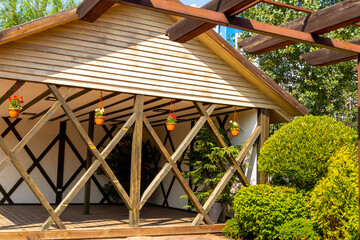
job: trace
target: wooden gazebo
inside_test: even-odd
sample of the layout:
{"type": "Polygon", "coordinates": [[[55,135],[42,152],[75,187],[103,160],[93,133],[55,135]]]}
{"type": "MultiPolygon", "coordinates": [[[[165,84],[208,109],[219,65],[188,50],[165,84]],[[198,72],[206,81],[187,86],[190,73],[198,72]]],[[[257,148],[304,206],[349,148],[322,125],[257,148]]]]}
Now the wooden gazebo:
{"type": "MultiPolygon", "coordinates": [[[[255,45],[253,52],[259,53],[297,42],[301,42],[340,51],[345,54],[335,60],[354,58],[360,53],[360,46],[322,37],[318,35],[360,21],[360,1],[347,1],[310,14],[307,22],[299,21],[290,28],[301,29],[307,24],[304,31],[275,26],[240,18],[235,15],[257,4],[261,0],[213,0],[200,9],[182,5],[179,1],[149,0],[85,0],[78,8],[72,9],[2,31],[0,35],[0,75],[3,86],[9,86],[3,92],[0,102],[4,103],[12,93],[15,85],[23,92],[34,90],[37,96],[32,96],[23,111],[37,107],[37,112],[28,114],[30,121],[40,118],[24,137],[17,136],[19,141],[13,148],[0,136],[0,145],[6,156],[0,164],[0,170],[10,161],[50,216],[40,228],[46,231],[53,223],[69,238],[79,237],[87,238],[124,236],[124,230],[112,231],[72,232],[68,230],[59,217],[100,166],[105,172],[129,211],[129,227],[139,227],[141,209],[166,176],[171,171],[195,207],[198,214],[193,222],[193,230],[186,228],[186,232],[197,231],[217,231],[221,228],[208,217],[208,212],[235,172],[244,186],[250,185],[240,165],[258,138],[260,147],[268,137],[270,123],[289,121],[293,116],[306,115],[308,111],[219,36],[210,29],[217,25],[224,25],[267,35],[271,37],[256,36],[240,43],[248,51],[245,46],[255,45]],[[260,115],[256,125],[237,158],[228,157],[229,169],[206,203],[202,207],[179,170],[177,162],[203,125],[207,122],[219,142],[219,146],[227,147],[219,133],[212,117],[221,116],[232,112],[233,106],[243,110],[256,109],[260,115]],[[88,148],[87,160],[82,162],[81,170],[86,166],[86,172],[80,176],[64,197],[63,178],[59,177],[55,186],[57,207],[54,209],[24,167],[19,158],[19,153],[49,120],[61,122],[58,136],[59,148],[67,141],[63,121],[70,121],[88,148]],[[172,155],[160,138],[158,126],[166,117],[166,113],[157,110],[170,104],[170,98],[181,103],[183,122],[194,122],[192,127],[172,155]],[[130,192],[126,192],[106,162],[106,158],[131,127],[133,127],[132,144],[130,192]],[[99,91],[104,91],[104,99],[112,100],[111,123],[121,125],[119,130],[114,136],[107,132],[111,139],[101,151],[94,142],[93,137],[92,106],[96,104],[99,91]],[[143,129],[145,129],[162,154],[166,162],[141,197],[140,192],[141,156],[143,129]],[[323,12],[343,11],[342,17],[322,19],[323,12]],[[81,104],[76,101],[87,94],[91,100],[81,104]],[[186,18],[173,25],[179,16],[186,18]],[[88,132],[83,125],[85,121],[88,125],[88,132]],[[61,107],[65,114],[56,111],[61,107]],[[198,226],[203,220],[207,225],[198,226]],[[165,31],[170,40],[163,36],[165,31]],[[55,101],[52,107],[50,101],[55,101]]],[[[154,229],[144,231],[134,228],[134,233],[154,235],[174,233],[172,229],[154,231],[154,229]]],[[[59,231],[32,232],[33,236],[56,237],[59,231]]],[[[12,200],[8,192],[2,186],[0,190],[9,204],[12,200]]],[[[5,118],[9,128],[4,130],[10,132],[18,120],[11,122],[5,118]]],[[[86,189],[85,202],[89,204],[89,191],[86,189]]],[[[64,159],[64,148],[59,153],[58,159],[64,159]]],[[[0,232],[0,236],[9,236],[14,233],[0,232]]],[[[34,167],[42,167],[35,157],[34,167]]],[[[259,183],[265,183],[265,176],[261,175],[259,183]]],[[[32,233],[26,232],[16,236],[28,236],[32,233]]],[[[64,166],[58,160],[58,170],[64,166]]],[[[6,117],[6,109],[0,114],[6,117]]],[[[277,4],[267,0],[266,3],[277,4]]]]}

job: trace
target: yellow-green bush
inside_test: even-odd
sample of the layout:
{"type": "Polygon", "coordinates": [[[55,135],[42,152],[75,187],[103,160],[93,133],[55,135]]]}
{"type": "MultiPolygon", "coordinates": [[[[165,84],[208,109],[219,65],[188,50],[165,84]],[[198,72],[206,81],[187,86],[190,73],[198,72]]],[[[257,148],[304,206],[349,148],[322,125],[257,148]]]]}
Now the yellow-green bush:
{"type": "Polygon", "coordinates": [[[309,115],[301,117],[279,129],[276,133],[267,140],[264,146],[261,150],[258,162],[260,170],[271,176],[271,184],[278,185],[289,186],[308,191],[314,188],[317,182],[326,175],[330,159],[342,146],[357,145],[357,135],[355,131],[336,120],[327,116],[313,116],[309,115]]]}
{"type": "Polygon", "coordinates": [[[223,231],[227,237],[236,239],[243,237],[254,239],[278,239],[279,235],[279,227],[286,222],[296,218],[304,218],[308,217],[308,212],[306,208],[307,202],[307,198],[303,194],[298,192],[293,188],[279,186],[261,185],[254,185],[256,186],[244,187],[239,190],[234,198],[233,207],[235,214],[234,219],[231,219],[226,222],[226,226],[223,231]]]}
{"type": "Polygon", "coordinates": [[[359,201],[358,196],[359,192],[358,183],[358,151],[356,147],[350,148],[343,147],[336,155],[330,159],[329,171],[326,178],[322,179],[316,186],[312,192],[309,207],[312,221],[320,230],[327,239],[338,239],[359,240],[359,232],[358,225],[359,221],[358,214],[358,205],[359,201]]]}

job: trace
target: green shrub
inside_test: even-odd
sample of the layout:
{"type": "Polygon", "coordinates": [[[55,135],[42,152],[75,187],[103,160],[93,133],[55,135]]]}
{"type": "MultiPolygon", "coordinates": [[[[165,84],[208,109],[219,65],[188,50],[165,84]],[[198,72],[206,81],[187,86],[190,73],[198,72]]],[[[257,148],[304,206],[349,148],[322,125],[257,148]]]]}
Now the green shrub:
{"type": "Polygon", "coordinates": [[[319,235],[315,232],[312,224],[310,219],[302,218],[296,218],[283,224],[279,229],[279,239],[282,240],[298,240],[302,239],[311,240],[316,240],[320,239],[319,235]]]}
{"type": "Polygon", "coordinates": [[[330,161],[329,171],[327,177],[320,181],[311,194],[311,198],[309,206],[312,221],[321,231],[323,235],[327,237],[327,239],[359,239],[358,225],[359,221],[358,214],[358,205],[359,201],[358,196],[359,192],[358,183],[358,152],[357,148],[342,148],[330,161]]]}
{"type": "Polygon", "coordinates": [[[254,185],[256,186],[244,187],[239,190],[234,199],[233,206],[235,214],[234,220],[230,220],[226,222],[225,235],[234,238],[245,237],[259,239],[277,239],[279,234],[279,228],[282,224],[295,218],[307,217],[306,203],[307,199],[302,193],[298,193],[296,189],[287,187],[263,185],[254,185]],[[235,225],[237,221],[238,226],[235,225]]]}
{"type": "Polygon", "coordinates": [[[307,191],[313,189],[317,182],[326,175],[328,168],[330,157],[335,154],[337,150],[344,146],[357,144],[357,135],[355,131],[334,119],[327,116],[309,116],[300,117],[294,121],[282,127],[273,135],[268,139],[261,150],[258,162],[260,170],[271,176],[271,184],[278,185],[290,186],[307,191]]]}

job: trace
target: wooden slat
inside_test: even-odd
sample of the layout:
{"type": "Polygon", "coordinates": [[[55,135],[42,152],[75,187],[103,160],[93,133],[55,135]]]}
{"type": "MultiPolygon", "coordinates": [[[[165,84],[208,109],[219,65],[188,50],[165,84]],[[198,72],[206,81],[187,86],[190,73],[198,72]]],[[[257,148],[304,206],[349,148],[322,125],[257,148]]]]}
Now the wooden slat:
{"type": "MultiPolygon", "coordinates": [[[[220,22],[226,22],[227,20],[223,21],[223,17],[226,18],[225,14],[228,16],[238,14],[240,9],[246,10],[247,5],[252,5],[252,4],[260,2],[260,0],[212,0],[203,6],[202,9],[207,10],[213,10],[205,16],[212,18],[216,17],[216,21],[209,21],[208,18],[201,21],[195,18],[190,19],[186,18],[180,21],[173,26],[167,30],[167,34],[171,40],[179,42],[186,42],[191,39],[213,28],[220,22]],[[214,11],[219,12],[226,13],[223,15],[214,13],[214,11]]],[[[182,16],[176,13],[175,15],[182,17],[182,16]]],[[[202,12],[198,11],[195,13],[202,12]]],[[[192,11],[195,12],[195,10],[192,11]]]]}
{"type": "MultiPolygon", "coordinates": [[[[228,146],[223,139],[217,128],[208,114],[202,105],[196,102],[194,102],[194,104],[198,110],[201,115],[205,117],[209,126],[221,147],[225,148],[228,147],[228,146]]],[[[228,156],[228,162],[234,166],[235,166],[237,175],[239,176],[241,183],[245,186],[251,185],[247,179],[242,170],[236,161],[232,156],[228,156]]]]}
{"type": "MultiPolygon", "coordinates": [[[[48,84],[49,88],[57,99],[61,102],[61,106],[71,120],[77,130],[84,141],[87,145],[89,150],[93,153],[96,159],[93,163],[85,173],[79,180],[55,210],[56,213],[60,215],[61,214],[84,185],[88,179],[92,176],[98,167],[101,166],[104,171],[119,194],[121,198],[130,210],[132,206],[131,200],[124,189],[121,185],[112,171],[108,165],[104,160],[111,151],[117,144],[125,134],[130,126],[132,125],[135,120],[135,114],[131,117],[129,119],[122,129],[118,132],[114,138],[101,153],[97,149],[89,137],[84,129],[78,121],[63,97],[62,97],[57,89],[54,85],[48,84]]],[[[53,222],[52,218],[48,218],[40,229],[45,230],[49,228],[53,222]]]]}
{"type": "Polygon", "coordinates": [[[141,180],[141,169],[142,147],[143,125],[144,111],[143,113],[144,105],[144,95],[136,95],[135,99],[134,108],[134,113],[136,117],[133,133],[131,152],[130,182],[130,196],[132,203],[132,209],[129,210],[129,227],[139,227],[140,215],[140,200],[141,194],[140,190],[141,180]]]}
{"type": "MultiPolygon", "coordinates": [[[[178,147],[176,151],[171,155],[171,158],[175,164],[178,160],[182,155],[188,146],[200,130],[206,121],[206,117],[200,117],[199,119],[178,147]]],[[[141,198],[141,209],[162,181],[171,170],[172,166],[170,163],[165,163],[161,170],[158,173],[153,180],[145,190],[141,198]]],[[[214,110],[215,110],[216,106],[216,104],[212,104],[206,111],[208,115],[211,115],[214,110]]]]}
{"type": "MultiPolygon", "coordinates": [[[[300,55],[300,60],[302,60],[311,65],[316,66],[324,66],[336,64],[342,62],[349,61],[357,58],[357,56],[350,54],[336,51],[328,49],[321,49],[319,50],[303,54],[300,55]]],[[[351,43],[360,45],[360,38],[356,38],[347,42],[351,43]]]]}
{"type": "Polygon", "coordinates": [[[200,203],[191,189],[180,171],[177,166],[174,160],[173,160],[158,136],[148,120],[147,120],[145,116],[144,117],[144,124],[146,125],[147,129],[152,137],[155,141],[157,145],[157,146],[167,162],[171,165],[171,169],[176,178],[186,194],[190,200],[193,204],[198,213],[200,213],[203,217],[206,223],[210,225],[213,224],[211,220],[203,208],[200,203]]]}
{"type": "Polygon", "coordinates": [[[190,235],[199,234],[199,238],[202,234],[217,233],[221,233],[225,225],[226,224],[215,224],[213,225],[189,226],[159,226],[153,227],[127,228],[111,228],[77,229],[66,230],[38,231],[0,231],[0,238],[3,239],[19,240],[38,239],[46,239],[50,240],[66,239],[72,240],[77,239],[89,240],[90,239],[109,239],[145,236],[160,236],[183,235],[190,235]]]}
{"type": "MultiPolygon", "coordinates": [[[[236,171],[236,167],[233,165],[234,166],[230,166],[212,193],[207,200],[204,205],[204,208],[206,212],[210,211],[210,210],[215,202],[223,191],[226,186],[236,171]]],[[[257,127],[244,145],[236,158],[236,162],[240,165],[241,165],[246,156],[255,142],[258,138],[262,131],[262,127],[257,127]]],[[[202,215],[198,214],[192,223],[192,225],[198,225],[200,224],[202,220],[202,215]]]]}
{"type": "MultiPolygon", "coordinates": [[[[356,0],[345,0],[331,6],[312,13],[308,15],[294,20],[281,25],[281,27],[287,28],[310,33],[319,35],[341,28],[360,21],[360,2],[356,0]]],[[[266,36],[257,35],[244,40],[238,44],[247,52],[258,54],[264,53],[269,51],[289,45],[295,43],[292,41],[266,36]]]]}

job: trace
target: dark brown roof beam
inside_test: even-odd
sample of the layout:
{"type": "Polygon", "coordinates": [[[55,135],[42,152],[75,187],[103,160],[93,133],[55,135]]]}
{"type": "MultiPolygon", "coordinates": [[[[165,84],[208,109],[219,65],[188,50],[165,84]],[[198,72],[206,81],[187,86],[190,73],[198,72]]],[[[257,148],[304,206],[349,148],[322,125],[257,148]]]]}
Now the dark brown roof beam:
{"type": "MultiPolygon", "coordinates": [[[[281,27],[314,34],[319,35],[353,24],[360,21],[360,1],[356,0],[345,0],[339,3],[312,13],[306,16],[294,20],[281,25],[281,27]]],[[[260,54],[289,45],[293,44],[295,41],[284,39],[280,39],[273,36],[268,36],[256,35],[239,42],[239,46],[243,47],[244,51],[251,53],[260,54]]]]}
{"type": "Polygon", "coordinates": [[[108,1],[104,0],[85,0],[77,7],[77,12],[79,19],[85,21],[90,22],[94,22],[103,14],[115,4],[115,2],[108,1]]]}
{"type": "MultiPolygon", "coordinates": [[[[79,111],[96,104],[99,102],[99,99],[95,99],[97,100],[92,101],[77,108],[73,109],[73,111],[74,113],[79,111]]],[[[103,101],[107,100],[108,99],[112,98],[122,93],[113,92],[113,93],[108,94],[110,95],[103,96],[103,101]]],[[[50,121],[54,121],[62,118],[66,116],[66,114],[62,114],[64,115],[61,115],[50,120],[50,121]]]]}
{"type": "MultiPolygon", "coordinates": [[[[321,49],[319,50],[300,55],[300,59],[311,65],[316,66],[325,66],[347,61],[352,60],[357,58],[357,56],[355,55],[350,54],[336,51],[328,49],[321,49]]],[[[349,43],[356,44],[360,45],[360,38],[358,38],[348,41],[349,43]]]]}
{"type": "MultiPolygon", "coordinates": [[[[213,28],[218,24],[214,24],[208,21],[205,22],[192,19],[185,18],[174,25],[168,29],[166,33],[170,39],[174,41],[183,43],[188,41],[201,34],[213,28]]],[[[223,13],[227,16],[232,16],[237,14],[255,5],[262,0],[213,0],[200,8],[206,10],[211,10],[216,12],[223,13]]],[[[214,15],[213,12],[210,16],[210,17],[214,15]]],[[[196,14],[196,10],[192,11],[196,14]]]]}
{"type": "MultiPolygon", "coordinates": [[[[67,100],[67,102],[69,102],[87,93],[92,90],[86,89],[84,89],[70,96],[67,100]]],[[[45,110],[30,118],[28,119],[33,120],[45,114],[50,108],[49,108],[45,109],[45,110]]]]}

